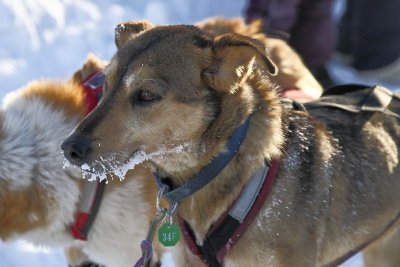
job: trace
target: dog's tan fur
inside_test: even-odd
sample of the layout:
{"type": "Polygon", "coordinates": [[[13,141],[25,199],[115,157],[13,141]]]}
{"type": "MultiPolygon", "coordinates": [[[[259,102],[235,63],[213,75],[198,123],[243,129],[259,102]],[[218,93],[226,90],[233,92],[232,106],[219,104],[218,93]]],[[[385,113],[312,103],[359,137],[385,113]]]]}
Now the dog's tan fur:
{"type": "Polygon", "coordinates": [[[364,262],[366,267],[373,267],[377,266],[382,267],[391,267],[398,266],[400,261],[400,256],[399,252],[400,246],[400,227],[391,231],[389,231],[376,241],[369,246],[364,250],[364,262]]]}
{"type": "MultiPolygon", "coordinates": [[[[193,229],[197,242],[201,244],[213,223],[227,210],[254,172],[266,160],[279,159],[280,166],[273,189],[257,217],[224,259],[224,266],[328,266],[382,235],[391,226],[395,230],[398,226],[400,196],[399,143],[400,130],[398,119],[378,112],[354,114],[340,110],[320,109],[309,113],[284,108],[275,86],[270,80],[277,70],[264,51],[263,44],[247,37],[233,34],[217,36],[210,35],[193,26],[159,26],[140,32],[134,32],[134,38],[121,45],[107,69],[107,93],[98,107],[80,123],[76,130],[65,142],[65,153],[75,165],[89,164],[93,171],[105,171],[97,159],[112,156],[115,163],[122,164],[147,154],[149,163],[175,186],[185,183],[223,149],[229,136],[247,117],[251,116],[249,129],[237,155],[213,181],[179,204],[178,211],[193,229]],[[70,148],[77,141],[95,140],[86,154],[71,158],[70,148]]],[[[181,242],[175,253],[177,266],[202,266],[200,262],[181,242]]],[[[391,108],[400,112],[399,101],[394,101],[391,108]]],[[[118,36],[131,34],[131,30],[118,31],[118,36]]],[[[133,22],[124,25],[126,29],[136,29],[133,22]]]]}
{"type": "MultiPolygon", "coordinates": [[[[303,102],[319,98],[324,90],[305,65],[300,57],[284,40],[267,36],[262,33],[262,24],[260,20],[256,20],[249,24],[245,24],[242,18],[233,18],[229,19],[218,17],[205,19],[196,24],[199,28],[209,33],[216,35],[220,35],[228,33],[236,33],[256,39],[266,44],[267,52],[272,60],[277,65],[279,72],[276,76],[270,77],[271,81],[279,87],[279,90],[288,90],[290,96],[295,95],[297,101],[303,102]]],[[[141,21],[128,27],[123,24],[118,25],[119,28],[127,27],[126,29],[131,34],[120,34],[117,30],[115,40],[117,47],[122,47],[125,43],[134,38],[138,34],[143,31],[151,28],[153,25],[145,21],[141,21]]]]}
{"type": "MultiPolygon", "coordinates": [[[[85,242],[74,240],[69,231],[69,226],[73,221],[80,195],[85,182],[81,173],[68,168],[62,169],[65,161],[61,154],[60,143],[86,114],[85,95],[82,83],[93,71],[104,69],[104,63],[93,56],[89,56],[84,66],[67,81],[34,81],[23,88],[12,93],[0,113],[0,194],[0,240],[7,241],[23,238],[40,245],[59,246],[67,248],[68,263],[74,266],[88,260],[111,267],[132,266],[141,255],[140,243],[145,237],[148,223],[155,212],[156,191],[149,170],[141,167],[127,173],[127,179],[123,181],[109,179],[99,213],[85,242]],[[24,170],[24,161],[32,161],[33,167],[26,172],[10,171],[10,164],[21,164],[20,170],[24,170]],[[123,199],[130,197],[133,193],[138,203],[129,203],[123,199]],[[61,131],[58,136],[49,136],[50,131],[61,131]],[[59,115],[59,121],[55,121],[54,113],[59,115]],[[55,127],[48,130],[44,127],[55,127]]],[[[162,250],[155,244],[154,264],[158,260],[162,250]]]]}
{"type": "Polygon", "coordinates": [[[1,197],[1,206],[0,213],[1,217],[0,222],[1,227],[0,232],[1,239],[8,239],[13,234],[23,233],[33,228],[46,226],[48,222],[46,218],[48,214],[47,208],[44,203],[49,202],[48,196],[42,194],[37,185],[33,185],[23,191],[15,192],[10,192],[7,190],[9,187],[8,183],[1,183],[0,195],[1,197]],[[34,221],[28,216],[35,213],[38,216],[34,221]],[[8,207],[12,207],[12,209],[6,208],[8,207]]]}
{"type": "Polygon", "coordinates": [[[262,33],[262,23],[260,20],[256,20],[249,24],[245,24],[242,18],[238,18],[228,19],[217,17],[215,18],[207,19],[196,24],[199,28],[216,35],[220,35],[228,33],[236,33],[256,39],[266,44],[267,52],[272,60],[277,66],[279,70],[278,74],[270,78],[272,82],[278,85],[280,89],[291,89],[292,95],[296,95],[296,100],[303,102],[319,98],[324,90],[305,65],[300,57],[284,40],[267,36],[262,33]]]}

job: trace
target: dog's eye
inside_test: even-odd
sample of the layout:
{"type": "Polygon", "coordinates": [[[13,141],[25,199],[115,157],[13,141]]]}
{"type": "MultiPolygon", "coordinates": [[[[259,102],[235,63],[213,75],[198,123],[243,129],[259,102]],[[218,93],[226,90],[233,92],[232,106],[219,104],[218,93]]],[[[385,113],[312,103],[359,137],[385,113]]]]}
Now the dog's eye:
{"type": "Polygon", "coordinates": [[[139,91],[136,98],[138,102],[150,102],[157,99],[158,96],[155,94],[147,90],[142,90],[140,91],[139,91]]]}

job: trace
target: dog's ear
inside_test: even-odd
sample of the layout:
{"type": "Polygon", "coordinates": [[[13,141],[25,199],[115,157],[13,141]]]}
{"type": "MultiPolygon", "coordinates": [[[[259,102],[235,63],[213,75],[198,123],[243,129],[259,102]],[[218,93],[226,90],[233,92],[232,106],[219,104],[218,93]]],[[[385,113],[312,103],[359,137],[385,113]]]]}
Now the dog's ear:
{"type": "Polygon", "coordinates": [[[115,28],[115,43],[118,49],[119,49],[125,45],[129,40],[131,40],[146,30],[151,29],[153,26],[150,22],[146,21],[128,21],[130,22],[122,23],[118,24],[115,28]]]}
{"type": "Polygon", "coordinates": [[[213,52],[213,61],[212,66],[204,71],[203,75],[207,84],[216,90],[222,92],[228,91],[234,93],[241,84],[251,75],[255,68],[266,71],[269,75],[273,76],[277,75],[277,67],[265,53],[265,49],[262,43],[249,37],[233,34],[228,34],[217,37],[215,42],[212,48],[213,52]]]}
{"type": "Polygon", "coordinates": [[[82,83],[85,80],[92,74],[97,71],[102,71],[106,65],[106,62],[104,62],[93,54],[89,53],[84,64],[81,69],[77,70],[73,75],[71,79],[74,82],[78,84],[82,83]]]}

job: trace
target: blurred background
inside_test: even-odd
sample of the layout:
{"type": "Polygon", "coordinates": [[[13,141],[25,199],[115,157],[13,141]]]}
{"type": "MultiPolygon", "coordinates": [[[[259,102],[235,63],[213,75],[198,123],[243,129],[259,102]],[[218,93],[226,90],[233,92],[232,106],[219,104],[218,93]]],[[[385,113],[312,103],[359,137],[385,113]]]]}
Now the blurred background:
{"type": "Polygon", "coordinates": [[[190,0],[160,0],[140,1],[106,0],[107,1],[93,0],[0,0],[0,83],[2,96],[6,92],[21,87],[29,81],[40,77],[67,78],[77,69],[81,66],[90,51],[105,60],[109,60],[116,50],[114,43],[114,28],[118,23],[129,20],[139,20],[146,19],[155,24],[187,24],[196,22],[210,16],[240,16],[245,8],[246,0],[221,0],[217,1],[207,0],[198,1],[190,0]]]}
{"type": "MultiPolygon", "coordinates": [[[[114,26],[122,21],[147,19],[155,24],[192,24],[207,17],[218,16],[230,17],[245,16],[249,19],[253,16],[257,17],[257,5],[252,13],[248,10],[250,1],[242,0],[156,0],[140,1],[106,0],[0,0],[0,99],[9,91],[20,88],[33,79],[44,78],[66,79],[83,64],[84,60],[89,52],[95,53],[98,57],[108,61],[116,50],[114,43],[114,26]]],[[[358,0],[332,0],[332,6],[326,11],[332,15],[333,27],[333,40],[334,45],[322,67],[324,71],[322,79],[329,78],[329,84],[356,82],[370,84],[381,83],[393,90],[400,90],[400,61],[392,57],[387,60],[388,66],[378,62],[378,72],[374,72],[376,68],[372,66],[368,69],[361,67],[354,55],[359,51],[352,42],[353,50],[346,47],[352,40],[345,40],[347,30],[361,23],[357,22],[344,23],[342,18],[347,17],[345,8],[358,0]],[[375,75],[383,70],[386,74],[390,69],[391,77],[375,75]]],[[[60,249],[38,248],[22,240],[9,244],[0,243],[0,267],[19,267],[24,266],[39,267],[66,267],[66,262],[60,249]]],[[[345,267],[362,267],[362,260],[359,254],[345,263],[345,267]]],[[[362,36],[357,46],[367,47],[370,41],[362,36]]],[[[261,18],[265,20],[265,27],[271,26],[274,22],[268,18],[261,18]]],[[[378,39],[382,48],[388,47],[388,43],[383,39],[378,39]]],[[[298,8],[295,15],[297,19],[302,17],[302,10],[298,8]]],[[[325,44],[321,34],[320,43],[325,44]]],[[[297,4],[303,1],[295,0],[297,4]]]]}

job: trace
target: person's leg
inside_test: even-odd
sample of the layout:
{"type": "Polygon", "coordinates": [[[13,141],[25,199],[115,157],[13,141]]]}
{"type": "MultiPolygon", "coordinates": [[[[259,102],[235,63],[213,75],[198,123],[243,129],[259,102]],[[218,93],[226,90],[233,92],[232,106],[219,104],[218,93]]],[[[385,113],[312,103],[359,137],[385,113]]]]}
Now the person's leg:
{"type": "Polygon", "coordinates": [[[307,66],[313,71],[324,67],[329,60],[334,50],[336,32],[332,14],[332,8],[333,0],[326,0],[322,1],[318,0],[304,0],[299,7],[299,15],[297,21],[292,30],[290,42],[295,49],[301,54],[307,66]]]}
{"type": "Polygon", "coordinates": [[[369,0],[356,0],[355,13],[355,27],[357,38],[354,51],[354,67],[362,71],[382,68],[391,64],[400,58],[400,0],[387,0],[383,1],[369,0]]]}
{"type": "Polygon", "coordinates": [[[249,0],[245,11],[245,18],[246,22],[250,22],[254,20],[259,19],[265,20],[267,15],[270,0],[249,0]]]}
{"type": "Polygon", "coordinates": [[[246,21],[249,22],[256,19],[262,19],[264,31],[267,33],[278,31],[276,32],[282,32],[290,34],[297,20],[298,14],[298,7],[301,1],[302,0],[249,0],[246,12],[246,21]]]}
{"type": "Polygon", "coordinates": [[[334,84],[329,75],[325,67],[326,64],[331,57],[334,50],[336,31],[332,14],[332,10],[333,0],[304,0],[298,5],[297,10],[298,14],[296,23],[291,30],[291,34],[290,43],[295,50],[301,55],[304,61],[316,78],[324,87],[328,87],[334,84]]]}
{"type": "Polygon", "coordinates": [[[332,6],[333,0],[268,0],[264,1],[256,0],[250,0],[246,16],[254,19],[262,17],[264,29],[266,33],[277,31],[285,32],[290,34],[289,43],[300,55],[304,61],[306,65],[323,85],[324,87],[334,84],[324,66],[330,58],[334,48],[335,36],[334,24],[332,17],[332,6]]]}
{"type": "Polygon", "coordinates": [[[354,34],[354,4],[355,4],[354,0],[345,0],[346,4],[344,13],[340,19],[338,23],[338,34],[336,50],[340,53],[344,55],[352,55],[354,52],[355,35],[354,34]]]}

